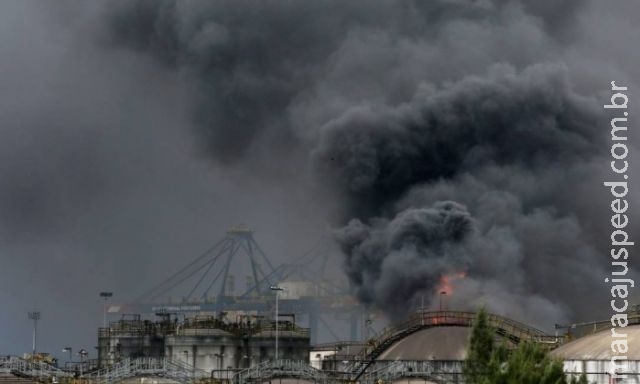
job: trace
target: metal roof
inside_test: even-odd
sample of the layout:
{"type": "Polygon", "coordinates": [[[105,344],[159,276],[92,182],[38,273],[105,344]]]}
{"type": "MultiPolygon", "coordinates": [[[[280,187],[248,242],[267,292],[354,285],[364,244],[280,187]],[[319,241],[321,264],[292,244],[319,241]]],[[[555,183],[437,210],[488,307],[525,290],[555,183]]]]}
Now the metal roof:
{"type": "Polygon", "coordinates": [[[471,329],[467,327],[451,326],[436,327],[427,328],[414,333],[396,342],[383,352],[378,358],[378,360],[464,360],[469,339],[471,329]]]}
{"type": "MultiPolygon", "coordinates": [[[[622,340],[622,338],[613,338],[610,328],[569,342],[563,345],[551,352],[552,355],[566,360],[610,360],[614,354],[611,348],[613,340],[622,340]]],[[[640,360],[640,325],[633,325],[623,328],[616,328],[617,334],[626,334],[626,338],[628,347],[628,351],[624,354],[628,360],[640,360]]]]}

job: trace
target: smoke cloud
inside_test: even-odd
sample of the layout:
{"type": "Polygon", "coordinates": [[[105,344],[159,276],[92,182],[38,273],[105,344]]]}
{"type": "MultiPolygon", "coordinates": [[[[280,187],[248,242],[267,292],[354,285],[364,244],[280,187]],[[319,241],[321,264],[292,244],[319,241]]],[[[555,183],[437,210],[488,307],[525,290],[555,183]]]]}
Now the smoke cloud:
{"type": "Polygon", "coordinates": [[[383,310],[392,318],[402,318],[419,295],[433,304],[443,277],[462,272],[467,277],[456,280],[450,304],[463,309],[481,306],[542,325],[596,314],[577,299],[587,286],[595,291],[605,267],[606,199],[597,191],[586,197],[583,191],[597,189],[606,166],[607,121],[597,97],[609,81],[594,86],[593,79],[614,72],[629,82],[632,74],[620,66],[603,67],[598,56],[584,48],[599,6],[586,1],[558,2],[522,1],[442,1],[430,2],[378,2],[367,8],[329,1],[306,4],[275,2],[212,2],[139,1],[108,9],[106,41],[113,46],[131,49],[181,72],[194,89],[193,118],[205,154],[227,167],[252,165],[257,173],[293,176],[315,188],[317,200],[327,201],[325,219],[335,226],[336,239],[345,254],[345,270],[359,299],[383,310]],[[303,174],[310,169],[311,180],[303,174]]]}
{"type": "Polygon", "coordinates": [[[347,274],[357,290],[357,295],[366,303],[374,303],[381,306],[388,305],[385,310],[399,318],[404,315],[408,298],[423,290],[432,291],[437,288],[436,284],[442,275],[465,269],[471,259],[462,246],[473,229],[473,223],[467,210],[462,206],[453,202],[437,202],[433,207],[404,210],[391,220],[374,220],[370,226],[355,219],[337,233],[337,237],[347,257],[347,274]]]}
{"type": "MultiPolygon", "coordinates": [[[[323,127],[322,140],[314,153],[316,161],[343,187],[353,214],[369,218],[394,214],[394,220],[366,236],[362,235],[362,224],[356,221],[339,230],[339,239],[348,257],[347,270],[362,299],[384,308],[393,308],[392,313],[404,313],[415,294],[436,293],[440,277],[460,271],[469,272],[469,280],[491,281],[502,292],[520,292],[522,304],[537,294],[547,298],[554,297],[559,308],[553,309],[550,317],[555,319],[581,290],[580,285],[558,291],[567,269],[554,270],[559,255],[577,254],[585,265],[597,264],[595,244],[583,234],[579,224],[570,212],[559,212],[575,191],[556,177],[559,171],[569,180],[578,174],[590,173],[588,162],[601,155],[606,123],[599,115],[597,101],[577,95],[567,83],[564,69],[551,65],[535,65],[517,73],[512,67],[493,66],[486,77],[472,76],[440,88],[423,86],[411,102],[392,108],[355,108],[323,127]],[[410,214],[450,198],[461,204],[454,212],[465,211],[464,227],[474,227],[473,235],[444,236],[448,243],[459,243],[460,247],[441,247],[441,241],[428,242],[422,238],[441,238],[450,231],[449,219],[435,225],[429,215],[410,214]],[[406,220],[408,214],[423,235],[397,236],[397,222],[406,220]],[[535,182],[556,187],[550,191],[529,189],[535,182]],[[524,178],[534,179],[528,186],[518,183],[524,178]],[[549,279],[559,281],[553,284],[538,283],[549,279]]],[[[469,303],[483,300],[470,291],[463,298],[469,303]]],[[[597,275],[587,273],[581,277],[595,282],[597,275]]],[[[537,313],[546,312],[539,305],[537,313]]]]}
{"type": "MultiPolygon", "coordinates": [[[[365,3],[326,0],[313,2],[205,0],[64,1],[53,4],[19,0],[0,3],[0,123],[0,236],[6,268],[0,268],[0,299],[5,306],[0,315],[0,340],[15,351],[29,350],[30,333],[24,317],[35,303],[43,310],[43,346],[57,351],[75,337],[91,350],[102,308],[96,292],[113,289],[118,299],[141,291],[207,247],[230,224],[245,223],[257,229],[269,253],[285,259],[304,252],[328,225],[342,249],[342,267],[359,299],[398,320],[421,298],[435,308],[443,276],[463,274],[467,277],[452,279],[446,306],[458,309],[487,308],[545,328],[556,322],[595,319],[607,313],[606,284],[609,198],[602,184],[608,177],[608,118],[601,105],[611,80],[629,88],[632,101],[640,74],[640,56],[627,44],[640,38],[637,2],[501,0],[375,1],[365,3]]],[[[630,118],[630,165],[636,162],[637,124],[630,118]]],[[[638,207],[630,206],[630,217],[637,217],[638,207]]],[[[630,237],[639,232],[631,220],[630,237]]],[[[632,176],[630,190],[640,190],[632,176]]]]}

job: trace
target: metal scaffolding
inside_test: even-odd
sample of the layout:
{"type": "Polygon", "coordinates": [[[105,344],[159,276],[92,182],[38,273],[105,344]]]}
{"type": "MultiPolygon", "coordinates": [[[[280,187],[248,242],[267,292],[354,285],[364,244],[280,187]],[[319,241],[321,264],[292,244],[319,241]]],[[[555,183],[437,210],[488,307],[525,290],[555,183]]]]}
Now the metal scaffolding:
{"type": "Polygon", "coordinates": [[[305,362],[286,360],[278,360],[274,361],[268,361],[254,367],[240,371],[233,378],[234,384],[257,383],[263,383],[276,378],[294,378],[306,380],[315,383],[328,383],[329,379],[326,374],[312,367],[305,362]]]}
{"type": "Polygon", "coordinates": [[[167,378],[183,384],[190,384],[200,379],[209,378],[209,373],[195,368],[183,362],[164,358],[129,358],[118,361],[117,363],[99,370],[82,376],[83,379],[87,379],[96,384],[110,384],[117,383],[128,378],[140,376],[155,376],[167,378]]]}
{"type": "MultiPolygon", "coordinates": [[[[183,384],[188,384],[200,381],[212,380],[212,373],[196,369],[186,363],[165,358],[133,358],[122,360],[113,365],[92,373],[83,375],[82,378],[97,384],[113,384],[132,377],[153,376],[167,378],[183,384]]],[[[276,378],[294,378],[305,379],[315,383],[328,383],[328,377],[322,372],[311,367],[305,362],[286,360],[278,360],[276,361],[269,361],[248,369],[236,371],[227,380],[237,384],[252,383],[256,382],[260,383],[276,378]]]]}
{"type": "Polygon", "coordinates": [[[16,376],[34,378],[40,381],[53,381],[53,379],[65,378],[69,378],[73,376],[71,372],[64,371],[54,366],[43,361],[33,361],[13,356],[8,356],[4,357],[0,357],[0,373],[11,374],[16,376]]]}

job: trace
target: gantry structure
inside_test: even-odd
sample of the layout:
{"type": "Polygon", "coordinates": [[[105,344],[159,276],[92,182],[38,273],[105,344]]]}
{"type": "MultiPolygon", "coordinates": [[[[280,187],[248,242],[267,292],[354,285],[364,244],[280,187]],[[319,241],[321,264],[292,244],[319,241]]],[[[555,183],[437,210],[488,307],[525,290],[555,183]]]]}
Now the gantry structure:
{"type": "Polygon", "coordinates": [[[291,280],[307,282],[311,288],[308,294],[289,296],[285,294],[279,297],[280,314],[307,318],[313,344],[317,341],[319,327],[323,326],[335,340],[346,338],[337,335],[324,316],[331,315],[349,323],[349,338],[356,340],[366,327],[365,323],[366,309],[351,295],[347,286],[325,278],[325,270],[329,261],[329,239],[323,238],[310,250],[295,260],[277,265],[273,263],[255,239],[253,230],[244,226],[234,226],[225,233],[224,237],[167,278],[146,291],[130,303],[123,305],[112,305],[109,312],[156,314],[161,315],[182,313],[248,311],[265,314],[273,311],[276,293],[269,288],[291,280]],[[233,267],[242,264],[248,265],[249,273],[246,290],[239,294],[235,294],[235,279],[231,271],[233,267]]]}

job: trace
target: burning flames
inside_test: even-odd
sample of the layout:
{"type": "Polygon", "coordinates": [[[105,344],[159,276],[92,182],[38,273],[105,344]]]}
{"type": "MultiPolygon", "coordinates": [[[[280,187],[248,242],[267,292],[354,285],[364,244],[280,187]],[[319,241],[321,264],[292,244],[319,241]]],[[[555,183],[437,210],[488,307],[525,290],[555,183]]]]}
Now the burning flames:
{"type": "Polygon", "coordinates": [[[438,294],[452,295],[454,291],[454,287],[457,281],[464,279],[466,276],[466,272],[458,272],[453,274],[443,275],[440,277],[440,281],[438,287],[438,294]]]}

